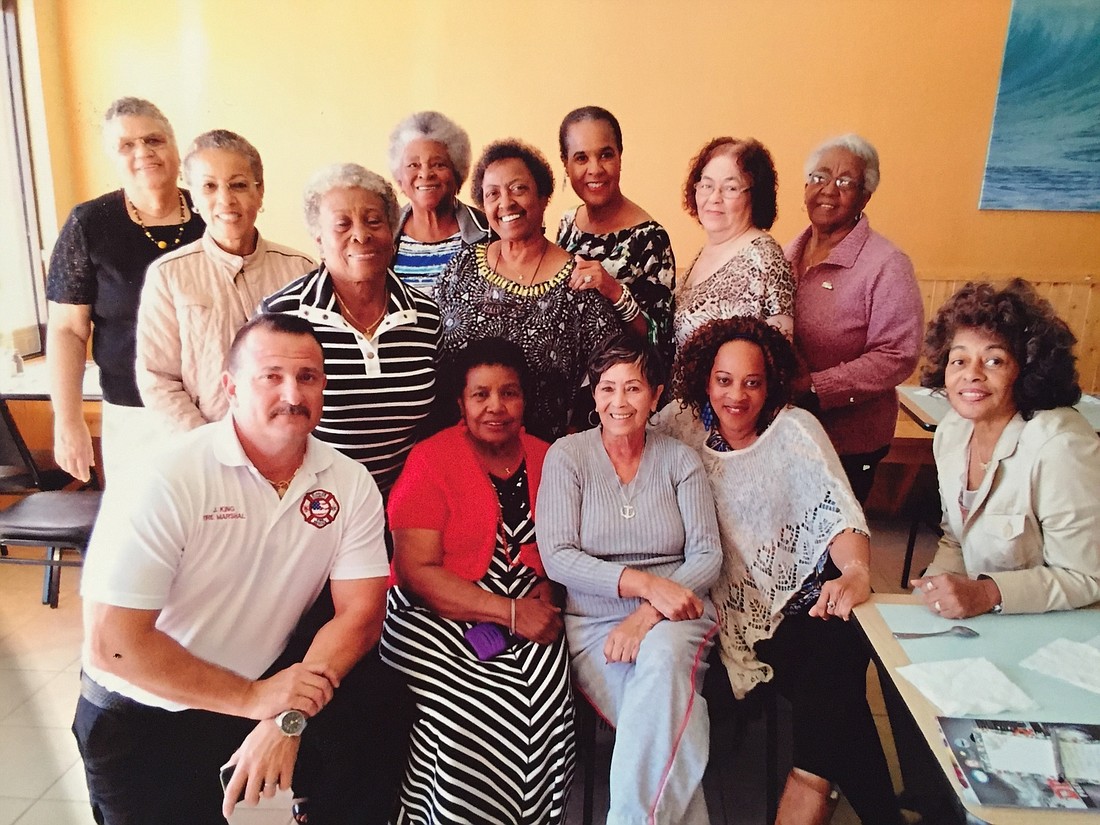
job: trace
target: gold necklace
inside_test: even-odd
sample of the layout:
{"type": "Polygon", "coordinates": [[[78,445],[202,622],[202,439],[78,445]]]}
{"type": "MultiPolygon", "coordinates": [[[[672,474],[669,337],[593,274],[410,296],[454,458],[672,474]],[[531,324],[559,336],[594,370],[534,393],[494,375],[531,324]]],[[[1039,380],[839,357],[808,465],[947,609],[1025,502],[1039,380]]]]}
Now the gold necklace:
{"type": "Polygon", "coordinates": [[[302,460],[287,479],[279,481],[272,480],[264,475],[265,480],[269,483],[276,492],[280,499],[283,498],[294,478],[304,462],[304,455],[302,460]]]}
{"type": "MultiPolygon", "coordinates": [[[[521,276],[517,283],[520,287],[529,286],[533,286],[542,263],[551,242],[544,239],[544,246],[541,254],[534,271],[531,276],[531,280],[530,284],[524,284],[525,277],[521,276]]],[[[498,255],[495,263],[492,267],[492,273],[500,277],[496,271],[502,256],[502,242],[498,242],[498,255]]]]}
{"type": "MultiPolygon", "coordinates": [[[[132,212],[137,223],[147,238],[159,248],[163,250],[168,248],[168,242],[156,239],[151,234],[142,220],[140,211],[128,196],[124,195],[127,204],[132,212]]],[[[186,203],[182,193],[177,188],[180,210],[178,231],[172,245],[177,247],[180,243],[186,226],[186,203]]]]}
{"type": "Polygon", "coordinates": [[[334,288],[334,294],[343,314],[352,321],[353,325],[358,327],[369,336],[372,336],[377,327],[387,314],[388,306],[384,303],[383,310],[376,320],[367,326],[355,315],[341,298],[334,288]]]}

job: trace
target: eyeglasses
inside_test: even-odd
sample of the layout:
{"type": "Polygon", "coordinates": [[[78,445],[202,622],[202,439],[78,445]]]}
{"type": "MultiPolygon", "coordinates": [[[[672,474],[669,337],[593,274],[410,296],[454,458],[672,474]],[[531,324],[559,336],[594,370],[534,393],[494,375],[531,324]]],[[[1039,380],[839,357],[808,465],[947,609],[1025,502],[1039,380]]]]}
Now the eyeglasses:
{"type": "MultiPolygon", "coordinates": [[[[752,188],[751,186],[739,187],[732,184],[724,184],[718,188],[721,196],[723,200],[733,200],[740,194],[748,191],[752,188]]],[[[707,181],[699,181],[694,184],[694,190],[698,196],[705,198],[709,198],[716,188],[713,182],[707,181]]]]}
{"type": "Polygon", "coordinates": [[[118,144],[118,153],[126,155],[132,154],[136,150],[138,143],[150,150],[159,151],[163,149],[167,146],[168,140],[167,136],[155,133],[146,136],[123,140],[118,144]]]}
{"type": "MultiPolygon", "coordinates": [[[[246,180],[235,180],[224,184],[224,187],[231,193],[235,195],[243,195],[249,193],[255,187],[259,188],[259,183],[246,180]]],[[[221,189],[223,184],[212,181],[205,181],[200,184],[199,189],[202,194],[207,195],[213,195],[221,189]]]]}
{"type": "Polygon", "coordinates": [[[831,182],[835,184],[838,190],[843,191],[853,191],[862,187],[862,181],[858,179],[845,176],[834,177],[829,173],[814,171],[807,176],[807,180],[808,184],[819,187],[824,186],[831,182]]]}

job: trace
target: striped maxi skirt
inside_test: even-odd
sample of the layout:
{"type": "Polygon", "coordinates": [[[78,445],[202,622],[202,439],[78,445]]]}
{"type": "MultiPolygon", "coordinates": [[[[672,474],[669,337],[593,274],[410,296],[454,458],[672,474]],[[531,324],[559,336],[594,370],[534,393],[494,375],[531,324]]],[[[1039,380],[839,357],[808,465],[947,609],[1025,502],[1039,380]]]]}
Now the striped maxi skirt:
{"type": "MultiPolygon", "coordinates": [[[[563,822],[575,762],[574,715],[565,636],[549,646],[521,640],[506,651],[487,661],[479,661],[462,636],[472,623],[447,620],[410,603],[398,587],[392,587],[381,642],[381,658],[406,676],[418,710],[410,738],[409,760],[395,820],[398,825],[437,825],[465,823],[472,825],[553,825],[563,822]]],[[[497,557],[480,585],[502,595],[521,596],[536,584],[535,576],[501,577],[497,557]]]]}

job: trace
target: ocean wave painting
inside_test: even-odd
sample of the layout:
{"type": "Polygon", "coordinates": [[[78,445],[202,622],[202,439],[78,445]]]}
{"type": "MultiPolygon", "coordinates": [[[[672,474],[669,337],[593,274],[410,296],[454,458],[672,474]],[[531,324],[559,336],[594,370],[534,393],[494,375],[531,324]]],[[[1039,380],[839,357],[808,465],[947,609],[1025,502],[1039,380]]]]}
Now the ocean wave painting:
{"type": "Polygon", "coordinates": [[[1100,211],[1100,0],[1013,0],[980,203],[981,209],[1063,211],[1100,211]]]}

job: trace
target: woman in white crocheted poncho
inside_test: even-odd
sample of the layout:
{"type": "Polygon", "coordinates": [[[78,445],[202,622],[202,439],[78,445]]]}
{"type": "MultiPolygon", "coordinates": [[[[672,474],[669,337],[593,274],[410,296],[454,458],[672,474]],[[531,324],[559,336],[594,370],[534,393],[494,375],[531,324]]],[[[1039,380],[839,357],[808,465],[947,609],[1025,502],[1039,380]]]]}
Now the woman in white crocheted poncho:
{"type": "Polygon", "coordinates": [[[797,367],[791,346],[780,333],[755,319],[733,318],[709,322],[681,350],[672,386],[679,401],[662,410],[656,425],[699,451],[715,497],[724,557],[721,575],[710,593],[720,616],[720,651],[734,695],[741,698],[757,684],[771,680],[793,708],[794,765],[780,801],[777,823],[828,823],[840,788],[864,823],[895,823],[901,821],[878,735],[866,699],[867,654],[854,626],[847,622],[852,608],[870,597],[869,546],[866,521],[825,432],[812,414],[790,407],[790,380],[797,367]]]}

